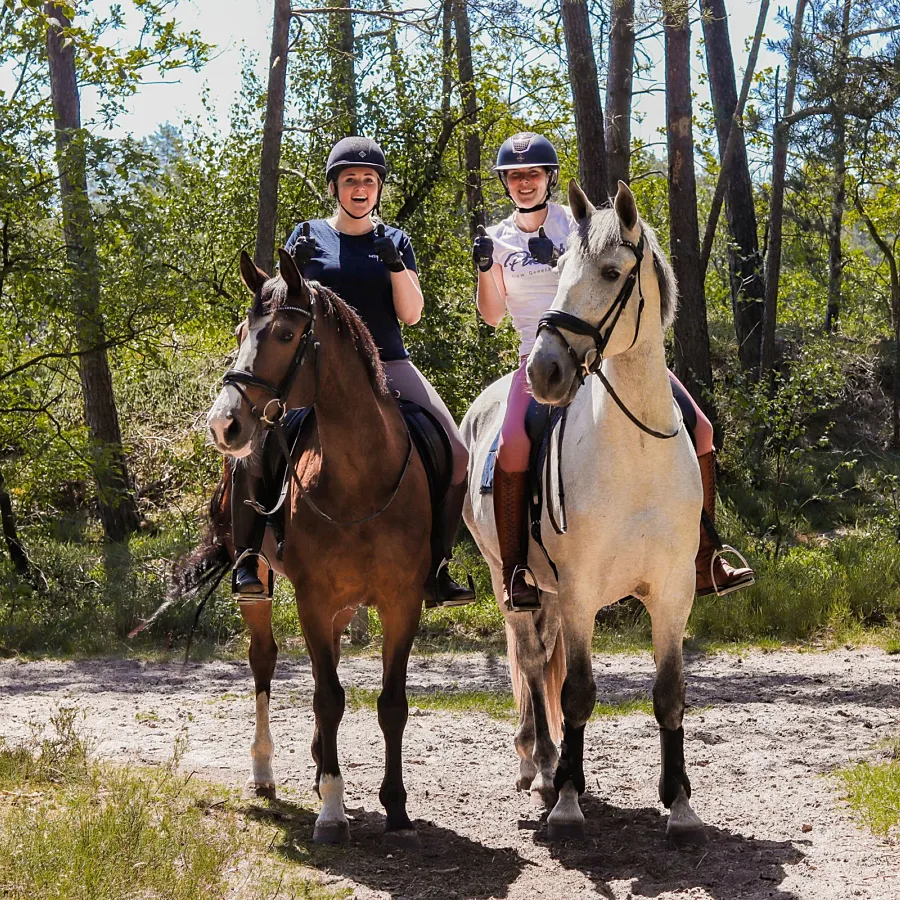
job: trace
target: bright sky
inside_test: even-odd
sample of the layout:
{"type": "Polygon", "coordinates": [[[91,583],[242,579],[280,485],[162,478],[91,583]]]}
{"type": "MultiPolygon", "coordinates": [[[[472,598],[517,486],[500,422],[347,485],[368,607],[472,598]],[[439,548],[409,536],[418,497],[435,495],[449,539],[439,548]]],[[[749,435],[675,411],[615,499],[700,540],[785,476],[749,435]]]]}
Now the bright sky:
{"type": "MultiPolygon", "coordinates": [[[[199,74],[186,71],[174,74],[169,82],[144,84],[129,106],[129,112],[118,120],[116,131],[132,132],[138,138],[153,133],[160,124],[202,115],[201,97],[204,87],[208,87],[212,103],[223,126],[227,123],[229,110],[240,89],[243,51],[250,51],[263,84],[268,60],[273,3],[269,0],[181,0],[177,8],[177,17],[184,29],[199,29],[203,39],[216,46],[213,59],[199,74]]],[[[759,0],[727,0],[732,44],[740,82],[747,56],[747,45],[754,32],[759,10],[759,0]]],[[[634,110],[644,121],[634,125],[634,134],[649,142],[660,139],[657,132],[665,121],[665,98],[661,92],[636,96],[634,110]]],[[[698,101],[709,99],[707,89],[698,79],[706,63],[699,42],[701,30],[699,23],[693,28],[694,50],[694,88],[698,101]]],[[[645,48],[656,64],[650,80],[661,84],[663,80],[663,44],[660,38],[645,43],[645,48]]],[[[780,37],[784,33],[775,19],[776,5],[772,4],[765,33],[767,37],[780,37]]],[[[780,58],[766,50],[764,42],[756,70],[780,63],[780,58]]],[[[82,100],[84,121],[92,119],[95,102],[88,91],[82,100]]]]}

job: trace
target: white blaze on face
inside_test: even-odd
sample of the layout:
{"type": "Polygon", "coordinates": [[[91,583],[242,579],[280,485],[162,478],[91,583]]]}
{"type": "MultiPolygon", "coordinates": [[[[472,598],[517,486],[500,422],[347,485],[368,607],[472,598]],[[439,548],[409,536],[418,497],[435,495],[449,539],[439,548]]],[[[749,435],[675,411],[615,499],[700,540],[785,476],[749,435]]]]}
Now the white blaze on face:
{"type": "MultiPolygon", "coordinates": [[[[235,417],[242,403],[242,396],[234,386],[226,385],[220,392],[207,416],[207,426],[213,434],[217,434],[225,429],[230,421],[235,417]]],[[[267,315],[257,320],[240,347],[234,368],[246,372],[252,372],[259,347],[261,334],[271,322],[273,316],[267,315]]],[[[228,450],[229,455],[239,458],[249,455],[253,450],[249,441],[239,449],[228,450]]],[[[219,452],[225,452],[221,447],[219,452]]]]}

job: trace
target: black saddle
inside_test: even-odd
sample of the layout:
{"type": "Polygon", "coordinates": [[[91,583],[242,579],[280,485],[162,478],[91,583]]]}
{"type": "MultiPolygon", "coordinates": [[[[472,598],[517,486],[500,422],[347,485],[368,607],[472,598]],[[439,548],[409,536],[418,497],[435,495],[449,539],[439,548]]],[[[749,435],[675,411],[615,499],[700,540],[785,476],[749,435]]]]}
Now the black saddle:
{"type": "MultiPolygon", "coordinates": [[[[422,461],[427,475],[433,510],[449,489],[452,472],[452,453],[449,437],[436,417],[418,404],[404,398],[398,398],[399,406],[414,446],[422,461]]],[[[283,503],[288,491],[290,480],[285,457],[278,441],[270,430],[265,435],[262,448],[263,488],[264,497],[259,499],[263,506],[273,511],[268,516],[268,524],[275,529],[281,559],[281,544],[283,540],[283,503]]],[[[282,421],[284,434],[292,462],[296,461],[301,440],[313,426],[315,415],[313,407],[286,410],[282,421]]]]}

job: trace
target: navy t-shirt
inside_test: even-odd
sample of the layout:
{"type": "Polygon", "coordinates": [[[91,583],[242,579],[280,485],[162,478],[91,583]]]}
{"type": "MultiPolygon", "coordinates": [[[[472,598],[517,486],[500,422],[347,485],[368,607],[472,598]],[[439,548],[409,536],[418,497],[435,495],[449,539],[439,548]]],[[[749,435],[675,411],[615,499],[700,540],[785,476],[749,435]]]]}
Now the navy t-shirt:
{"type": "MultiPolygon", "coordinates": [[[[380,260],[374,250],[374,231],[359,235],[350,235],[339,232],[324,220],[310,220],[310,236],[316,240],[316,250],[312,259],[303,269],[303,277],[319,282],[334,291],[358,313],[370,331],[383,361],[395,360],[408,358],[394,306],[390,271],[380,260]]],[[[385,233],[396,245],[407,269],[418,272],[410,238],[400,229],[385,225],[385,233]]],[[[290,253],[302,230],[302,222],[289,237],[286,248],[290,253]]]]}

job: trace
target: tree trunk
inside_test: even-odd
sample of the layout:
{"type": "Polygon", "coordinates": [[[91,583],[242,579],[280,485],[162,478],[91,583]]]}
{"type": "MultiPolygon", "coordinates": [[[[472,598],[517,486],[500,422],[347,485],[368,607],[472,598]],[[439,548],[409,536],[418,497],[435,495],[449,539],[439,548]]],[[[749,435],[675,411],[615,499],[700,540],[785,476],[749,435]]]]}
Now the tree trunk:
{"type": "Polygon", "coordinates": [[[761,347],[765,282],[760,254],[752,184],[744,135],[735,113],[739,115],[735,73],[724,0],[703,0],[702,20],[711,95],[716,123],[720,160],[729,169],[724,172],[726,215],[731,243],[729,250],[729,267],[734,321],[741,368],[754,377],[758,375],[761,347]],[[730,159],[726,160],[730,129],[736,129],[730,159]]]}
{"type": "Polygon", "coordinates": [[[288,43],[291,14],[290,0],[275,0],[273,27],[265,118],[262,143],[259,186],[257,231],[254,261],[258,267],[270,274],[274,272],[274,256],[278,203],[278,193],[286,84],[288,43]]]}
{"type": "Polygon", "coordinates": [[[139,527],[139,517],[127,470],[105,342],[105,333],[101,304],[101,288],[86,174],[86,133],[81,129],[80,106],[76,77],[74,44],[65,42],[64,30],[71,26],[61,7],[54,3],[46,3],[45,12],[52,20],[48,27],[47,42],[51,95],[55,121],[55,133],[63,224],[69,266],[75,334],[79,351],[79,370],[84,402],[85,421],[92,443],[92,468],[97,485],[100,516],[107,539],[122,542],[139,527]]]}
{"type": "Polygon", "coordinates": [[[674,329],[675,339],[675,366],[677,375],[710,418],[714,418],[710,356],[706,305],[699,268],[700,252],[696,184],[693,155],[691,86],[690,81],[690,29],[686,3],[671,2],[665,14],[665,45],[666,101],[669,187],[670,254],[679,286],[680,306],[674,329]]]}
{"type": "Polygon", "coordinates": [[[331,13],[331,81],[332,115],[331,128],[333,143],[345,137],[357,134],[357,95],[355,73],[355,46],[353,22],[351,10],[351,0],[334,0],[332,7],[339,11],[331,13]]]}
{"type": "Polygon", "coordinates": [[[766,284],[760,372],[762,377],[770,376],[774,366],[775,356],[775,337],[782,248],[784,195],[790,125],[786,120],[792,113],[796,88],[799,52],[803,21],[807,0],[798,0],[793,25],[783,117],[775,126],[773,134],[773,153],[772,180],[769,217],[769,242],[766,260],[766,284]]]}
{"type": "Polygon", "coordinates": [[[481,177],[481,163],[482,147],[477,112],[477,100],[472,55],[470,27],[466,0],[452,0],[454,25],[456,36],[457,61],[466,132],[465,155],[466,177],[466,200],[470,231],[470,236],[474,239],[478,226],[486,224],[481,177]]]}
{"type": "Polygon", "coordinates": [[[844,0],[840,43],[837,51],[836,70],[836,82],[839,86],[832,115],[833,131],[833,162],[832,205],[829,232],[829,278],[828,301],[825,320],[825,330],[830,333],[835,331],[840,313],[843,263],[841,240],[844,209],[846,204],[846,116],[843,96],[847,73],[850,44],[850,16],[852,0],[844,0]]]}
{"type": "Polygon", "coordinates": [[[618,181],[630,183],[630,166],[631,116],[635,36],[634,31],[634,0],[612,0],[611,23],[609,42],[609,64],[606,103],[606,135],[608,162],[608,191],[611,197],[616,194],[618,181]]]}
{"type": "Polygon", "coordinates": [[[4,538],[11,560],[18,575],[34,586],[36,584],[27,555],[18,537],[16,518],[11,498],[8,492],[2,471],[0,471],[0,522],[4,538]]]}
{"type": "Polygon", "coordinates": [[[579,161],[579,180],[582,188],[593,204],[600,205],[608,202],[607,167],[603,115],[591,33],[589,13],[586,0],[562,0],[561,8],[567,51],[569,79],[573,98],[579,161]]]}

